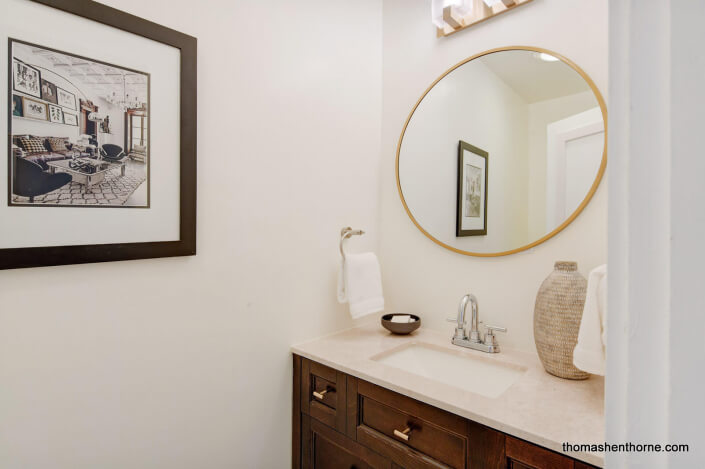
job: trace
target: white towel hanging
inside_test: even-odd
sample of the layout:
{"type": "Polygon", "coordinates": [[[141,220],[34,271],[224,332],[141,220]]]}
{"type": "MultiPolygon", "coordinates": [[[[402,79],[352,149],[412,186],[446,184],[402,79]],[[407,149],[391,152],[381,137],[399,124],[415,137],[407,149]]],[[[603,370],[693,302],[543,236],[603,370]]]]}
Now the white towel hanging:
{"type": "Polygon", "coordinates": [[[344,241],[351,236],[364,234],[363,230],[352,230],[349,226],[341,229],[340,250],[342,260],[338,276],[337,298],[340,303],[348,303],[351,316],[355,319],[369,314],[384,311],[384,301],[382,287],[380,266],[377,257],[374,253],[346,254],[344,248],[344,241]]]}
{"type": "Polygon", "coordinates": [[[601,265],[590,272],[588,279],[587,294],[579,331],[578,341],[573,353],[574,365],[578,368],[589,373],[605,376],[606,318],[607,310],[606,306],[607,290],[607,265],[601,265]]]}
{"type": "Polygon", "coordinates": [[[347,254],[345,260],[341,265],[338,282],[338,299],[340,303],[348,302],[350,313],[354,319],[384,310],[384,301],[379,263],[374,253],[369,252],[358,254],[347,254]]]}

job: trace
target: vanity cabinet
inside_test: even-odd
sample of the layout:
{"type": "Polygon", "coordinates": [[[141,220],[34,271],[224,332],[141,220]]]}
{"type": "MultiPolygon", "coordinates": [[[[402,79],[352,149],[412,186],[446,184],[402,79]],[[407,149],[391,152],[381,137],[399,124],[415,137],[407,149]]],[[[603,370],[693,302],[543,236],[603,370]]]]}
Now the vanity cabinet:
{"type": "Polygon", "coordinates": [[[294,354],[293,469],[529,469],[587,469],[595,467],[516,438],[467,419],[365,381],[294,354]]]}

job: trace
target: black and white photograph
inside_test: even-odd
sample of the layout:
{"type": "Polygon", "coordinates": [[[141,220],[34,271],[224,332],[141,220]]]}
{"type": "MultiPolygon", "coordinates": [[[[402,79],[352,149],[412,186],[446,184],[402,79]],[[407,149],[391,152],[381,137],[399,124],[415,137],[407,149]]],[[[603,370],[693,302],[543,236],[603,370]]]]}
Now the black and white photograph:
{"type": "Polygon", "coordinates": [[[64,124],[63,113],[61,107],[49,103],[49,120],[53,123],[59,123],[64,124]]]}
{"type": "Polygon", "coordinates": [[[456,212],[456,237],[477,236],[483,236],[487,235],[488,158],[488,152],[461,140],[458,145],[457,207],[456,212]]]}
{"type": "Polygon", "coordinates": [[[25,118],[48,120],[50,124],[39,129],[26,120],[17,118],[16,112],[12,111],[11,124],[12,144],[21,149],[21,155],[9,153],[9,165],[12,176],[9,205],[14,206],[132,208],[149,208],[149,74],[52,49],[48,47],[11,40],[12,60],[30,70],[41,70],[44,76],[43,87],[55,93],[56,104],[24,96],[23,114],[25,118]],[[122,125],[136,112],[144,116],[138,127],[122,125]],[[80,114],[64,113],[64,109],[76,109],[76,96],[81,96],[80,114]],[[112,120],[121,125],[109,125],[112,120]]]}
{"type": "Polygon", "coordinates": [[[76,111],[76,98],[74,94],[61,88],[57,87],[57,102],[60,106],[76,111]]]}
{"type": "Polygon", "coordinates": [[[55,84],[47,80],[43,79],[41,81],[41,99],[54,104],[58,104],[57,95],[57,88],[55,84]]]}
{"type": "Polygon", "coordinates": [[[14,90],[36,98],[41,98],[41,75],[38,69],[18,60],[13,60],[12,65],[12,78],[14,90]]]}

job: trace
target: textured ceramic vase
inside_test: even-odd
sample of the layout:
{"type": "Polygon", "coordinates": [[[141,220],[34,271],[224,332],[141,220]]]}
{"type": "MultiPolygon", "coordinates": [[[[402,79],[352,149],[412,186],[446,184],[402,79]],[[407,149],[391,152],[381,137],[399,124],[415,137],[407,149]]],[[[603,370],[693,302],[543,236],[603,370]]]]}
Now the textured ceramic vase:
{"type": "Polygon", "coordinates": [[[573,366],[573,351],[576,345],[586,296],[587,281],[577,270],[577,262],[559,261],[555,263],[554,270],[543,282],[537,295],[534,316],[534,335],[537,351],[540,359],[547,372],[558,377],[577,380],[586,378],[590,375],[573,366]]]}

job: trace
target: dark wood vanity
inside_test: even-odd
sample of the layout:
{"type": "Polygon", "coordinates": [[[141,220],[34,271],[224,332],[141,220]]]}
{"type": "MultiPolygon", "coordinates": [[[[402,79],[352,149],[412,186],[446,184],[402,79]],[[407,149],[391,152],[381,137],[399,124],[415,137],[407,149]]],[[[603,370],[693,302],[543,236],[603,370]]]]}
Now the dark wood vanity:
{"type": "Polygon", "coordinates": [[[464,418],[378,386],[294,354],[293,407],[293,453],[292,468],[297,469],[401,469],[451,468],[494,469],[587,469],[593,466],[511,436],[464,418]]]}

